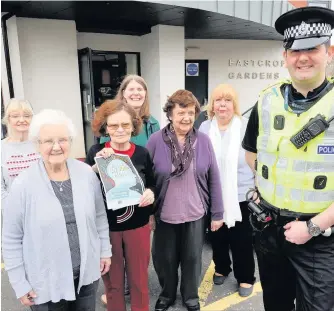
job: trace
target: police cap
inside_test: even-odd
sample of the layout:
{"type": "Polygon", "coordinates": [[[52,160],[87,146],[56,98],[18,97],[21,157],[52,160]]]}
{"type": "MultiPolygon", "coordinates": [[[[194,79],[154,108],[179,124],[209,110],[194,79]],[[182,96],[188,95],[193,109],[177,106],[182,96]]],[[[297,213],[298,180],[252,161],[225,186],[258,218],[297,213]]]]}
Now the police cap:
{"type": "Polygon", "coordinates": [[[300,8],[289,11],[282,15],[276,20],[275,25],[276,31],[284,36],[284,46],[286,49],[297,50],[303,50],[312,48],[325,43],[331,39],[331,32],[334,27],[334,12],[333,10],[321,7],[303,7],[305,8],[300,8]]]}

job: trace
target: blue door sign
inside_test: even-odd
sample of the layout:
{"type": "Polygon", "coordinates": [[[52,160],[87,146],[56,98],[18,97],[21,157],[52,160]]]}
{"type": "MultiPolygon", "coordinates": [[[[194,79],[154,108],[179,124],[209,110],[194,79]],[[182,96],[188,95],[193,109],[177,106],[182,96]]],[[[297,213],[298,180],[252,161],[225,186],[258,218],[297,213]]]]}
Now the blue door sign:
{"type": "Polygon", "coordinates": [[[197,63],[186,63],[186,76],[198,76],[199,72],[199,64],[197,63]]]}

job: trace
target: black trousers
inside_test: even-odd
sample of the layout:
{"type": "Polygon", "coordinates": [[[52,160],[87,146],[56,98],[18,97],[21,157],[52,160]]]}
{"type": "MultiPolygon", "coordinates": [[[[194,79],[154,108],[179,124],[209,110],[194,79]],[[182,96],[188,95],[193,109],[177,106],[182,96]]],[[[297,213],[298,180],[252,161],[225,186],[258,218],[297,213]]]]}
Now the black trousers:
{"type": "Polygon", "coordinates": [[[247,206],[248,202],[239,202],[242,215],[242,222],[236,222],[235,227],[228,228],[225,224],[217,231],[213,232],[209,229],[209,237],[211,242],[213,254],[213,260],[215,264],[215,271],[227,277],[232,270],[229,250],[231,250],[233,261],[233,268],[235,277],[238,283],[244,283],[253,284],[255,280],[254,274],[255,272],[255,264],[253,250],[253,245],[252,228],[249,221],[249,211],[247,206]]]}
{"type": "Polygon", "coordinates": [[[156,228],[154,232],[152,247],[152,256],[154,267],[156,272],[162,289],[159,298],[167,303],[173,303],[176,297],[178,282],[178,269],[181,264],[181,284],[180,289],[183,302],[188,306],[194,306],[199,303],[198,289],[200,281],[202,264],[202,250],[204,242],[204,238],[206,222],[206,216],[196,221],[179,224],[171,224],[160,221],[156,223],[156,228]]]}
{"type": "Polygon", "coordinates": [[[263,300],[266,311],[290,311],[296,309],[296,311],[331,311],[334,306],[334,236],[328,237],[320,236],[313,238],[303,245],[297,245],[286,241],[284,234],[285,229],[281,226],[272,225],[255,234],[255,245],[258,261],[261,283],[263,290],[263,300]],[[296,306],[293,303],[296,298],[296,306]]]}
{"type": "Polygon", "coordinates": [[[74,282],[76,294],[76,301],[70,301],[62,300],[58,302],[54,303],[50,301],[51,302],[44,303],[39,305],[35,305],[31,306],[31,311],[95,311],[96,303],[96,294],[98,286],[99,281],[95,281],[94,283],[81,287],[79,294],[77,293],[78,281],[78,277],[74,282]]]}

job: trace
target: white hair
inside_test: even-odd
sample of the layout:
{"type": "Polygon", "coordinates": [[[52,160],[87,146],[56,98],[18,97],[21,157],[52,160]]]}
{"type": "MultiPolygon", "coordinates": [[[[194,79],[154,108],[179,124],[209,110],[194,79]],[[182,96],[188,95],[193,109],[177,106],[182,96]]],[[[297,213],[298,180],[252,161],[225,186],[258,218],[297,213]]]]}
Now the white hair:
{"type": "Polygon", "coordinates": [[[29,139],[34,141],[38,140],[40,132],[42,126],[49,125],[60,125],[62,124],[67,126],[70,138],[74,138],[76,136],[76,132],[75,127],[72,121],[64,112],[59,110],[46,109],[34,115],[29,129],[29,139]]]}

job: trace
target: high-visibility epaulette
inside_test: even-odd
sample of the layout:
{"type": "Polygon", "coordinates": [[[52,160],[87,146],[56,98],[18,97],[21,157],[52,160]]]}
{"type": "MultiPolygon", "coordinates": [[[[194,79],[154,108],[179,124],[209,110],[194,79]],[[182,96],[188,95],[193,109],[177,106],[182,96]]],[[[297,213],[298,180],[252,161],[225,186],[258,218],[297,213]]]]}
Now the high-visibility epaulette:
{"type": "Polygon", "coordinates": [[[280,79],[282,80],[274,81],[276,82],[269,85],[264,89],[260,92],[260,95],[264,93],[269,92],[267,91],[271,89],[275,90],[281,86],[281,85],[286,84],[291,84],[291,80],[287,79],[280,79]]]}

